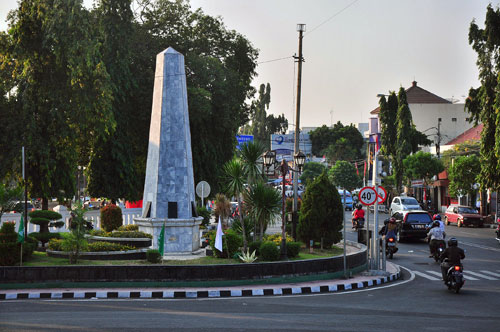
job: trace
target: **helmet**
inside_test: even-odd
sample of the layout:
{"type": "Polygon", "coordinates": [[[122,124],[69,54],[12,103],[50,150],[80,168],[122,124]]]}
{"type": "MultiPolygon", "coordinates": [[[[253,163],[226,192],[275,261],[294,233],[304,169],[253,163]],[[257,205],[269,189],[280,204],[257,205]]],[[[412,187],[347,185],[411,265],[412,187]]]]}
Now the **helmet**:
{"type": "Polygon", "coordinates": [[[359,209],[362,209],[362,205],[360,204],[359,203],[356,207],[359,209]]]}
{"type": "Polygon", "coordinates": [[[392,216],[389,220],[389,223],[395,223],[396,221],[397,220],[393,217],[392,216]]]}
{"type": "Polygon", "coordinates": [[[441,220],[441,216],[439,214],[435,214],[433,217],[433,220],[441,220]]]}
{"type": "Polygon", "coordinates": [[[457,246],[458,244],[458,242],[456,238],[453,237],[448,240],[448,245],[449,247],[453,246],[457,246]]]}

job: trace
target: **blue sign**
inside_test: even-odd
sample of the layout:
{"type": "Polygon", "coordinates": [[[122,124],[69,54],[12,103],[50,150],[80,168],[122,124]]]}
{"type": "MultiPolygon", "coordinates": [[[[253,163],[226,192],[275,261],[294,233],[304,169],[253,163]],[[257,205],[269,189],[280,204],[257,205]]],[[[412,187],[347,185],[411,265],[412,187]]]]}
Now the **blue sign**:
{"type": "Polygon", "coordinates": [[[238,141],[237,149],[239,150],[241,149],[241,145],[246,143],[249,142],[253,142],[254,138],[254,136],[252,135],[236,135],[237,143],[238,141]]]}

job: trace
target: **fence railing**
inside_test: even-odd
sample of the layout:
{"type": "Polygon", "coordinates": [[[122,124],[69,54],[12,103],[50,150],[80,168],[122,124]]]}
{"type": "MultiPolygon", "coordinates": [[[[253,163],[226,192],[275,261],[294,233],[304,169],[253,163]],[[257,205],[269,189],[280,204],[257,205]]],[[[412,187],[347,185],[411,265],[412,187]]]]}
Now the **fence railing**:
{"type": "MultiPolygon", "coordinates": [[[[142,208],[133,208],[131,209],[122,209],[123,221],[123,225],[134,224],[134,217],[139,217],[142,212],[142,208]]],[[[101,229],[100,210],[90,210],[85,213],[85,217],[88,221],[92,221],[94,229],[101,229]]],[[[70,211],[62,210],[64,211],[58,211],[62,216],[61,220],[65,222],[64,226],[60,228],[51,227],[49,228],[51,232],[69,232],[69,227],[70,211]]],[[[18,230],[19,224],[21,217],[21,213],[4,213],[1,218],[1,223],[6,222],[15,222],[16,226],[16,231],[18,230]]],[[[39,226],[28,222],[28,233],[35,232],[39,232],[39,226]]]]}

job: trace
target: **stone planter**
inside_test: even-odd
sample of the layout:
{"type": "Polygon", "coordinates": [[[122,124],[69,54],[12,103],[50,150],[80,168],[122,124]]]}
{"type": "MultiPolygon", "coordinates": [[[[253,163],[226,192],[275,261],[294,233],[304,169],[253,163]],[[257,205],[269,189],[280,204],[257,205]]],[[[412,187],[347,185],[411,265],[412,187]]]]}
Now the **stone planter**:
{"type": "MultiPolygon", "coordinates": [[[[146,259],[146,253],[148,249],[136,249],[138,250],[120,251],[94,252],[84,252],[80,253],[78,259],[87,260],[129,260],[146,259]]],[[[65,258],[69,259],[70,252],[57,251],[47,250],[47,255],[51,257],[58,258],[65,258]]]]}
{"type": "Polygon", "coordinates": [[[151,246],[152,244],[152,239],[148,238],[125,238],[107,237],[103,237],[86,235],[86,238],[89,243],[94,242],[102,242],[119,243],[117,244],[132,246],[136,248],[147,248],[151,246]]]}

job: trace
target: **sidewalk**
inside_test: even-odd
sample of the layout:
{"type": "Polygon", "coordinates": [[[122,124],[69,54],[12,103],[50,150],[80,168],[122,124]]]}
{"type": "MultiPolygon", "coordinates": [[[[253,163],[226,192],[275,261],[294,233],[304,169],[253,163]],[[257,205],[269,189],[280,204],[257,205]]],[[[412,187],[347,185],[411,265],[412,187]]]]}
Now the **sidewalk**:
{"type": "Polygon", "coordinates": [[[0,300],[27,299],[124,299],[132,298],[149,299],[158,298],[181,299],[239,297],[262,296],[277,296],[350,291],[381,285],[399,279],[401,275],[399,266],[387,261],[387,272],[383,275],[371,275],[365,272],[356,275],[348,279],[341,279],[323,280],[293,283],[258,285],[223,286],[213,287],[149,287],[107,288],[103,287],[95,288],[65,288],[43,289],[22,289],[0,290],[0,300]]]}

